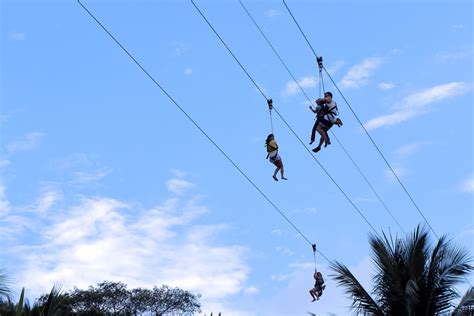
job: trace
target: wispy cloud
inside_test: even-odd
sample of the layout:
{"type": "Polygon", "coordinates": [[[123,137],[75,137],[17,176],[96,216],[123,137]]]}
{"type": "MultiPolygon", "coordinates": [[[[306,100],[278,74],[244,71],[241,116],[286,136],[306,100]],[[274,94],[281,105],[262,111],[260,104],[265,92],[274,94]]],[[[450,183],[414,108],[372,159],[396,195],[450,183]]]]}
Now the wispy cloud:
{"type": "Polygon", "coordinates": [[[11,154],[22,151],[29,151],[34,149],[39,146],[40,143],[44,136],[44,134],[39,132],[33,132],[26,134],[23,138],[16,141],[10,143],[6,145],[6,149],[9,155],[10,154],[11,154]]]}
{"type": "Polygon", "coordinates": [[[455,31],[460,30],[464,28],[464,25],[462,24],[455,24],[451,26],[451,29],[455,31]]]}
{"type": "Polygon", "coordinates": [[[0,215],[6,213],[10,210],[10,203],[7,198],[6,193],[6,189],[5,185],[1,182],[0,183],[0,215]]]}
{"type": "Polygon", "coordinates": [[[464,82],[451,82],[451,83],[439,85],[417,92],[404,98],[400,103],[403,106],[399,106],[396,111],[390,114],[377,117],[370,120],[364,124],[365,128],[372,130],[385,126],[392,126],[424,114],[428,113],[430,109],[427,106],[431,104],[445,100],[449,98],[462,95],[472,90],[472,86],[464,82]]]}
{"type": "Polygon", "coordinates": [[[474,193],[474,176],[471,176],[471,178],[467,179],[461,184],[460,188],[462,192],[470,193],[474,193]]]}
{"type": "Polygon", "coordinates": [[[78,185],[84,185],[98,182],[106,177],[111,172],[110,168],[103,166],[102,167],[95,156],[84,153],[75,153],[67,157],[56,160],[52,164],[52,168],[61,170],[59,171],[64,174],[66,170],[69,178],[68,182],[69,184],[78,185]]]}
{"type": "Polygon", "coordinates": [[[184,71],[184,74],[188,76],[190,76],[193,72],[194,71],[190,68],[186,68],[184,71]]]}
{"type": "Polygon", "coordinates": [[[2,169],[8,166],[9,164],[10,166],[10,160],[6,159],[7,158],[0,157],[0,169],[2,169]]]}
{"type": "Polygon", "coordinates": [[[171,172],[175,177],[182,178],[186,176],[188,174],[184,171],[179,169],[172,169],[171,172]]]}
{"type": "Polygon", "coordinates": [[[287,247],[279,246],[278,245],[275,249],[277,252],[283,255],[288,256],[293,256],[294,254],[294,252],[292,250],[287,247]]]}
{"type": "Polygon", "coordinates": [[[364,59],[361,63],[353,66],[347,73],[340,82],[340,86],[343,88],[359,88],[366,84],[371,76],[375,70],[379,68],[383,61],[383,59],[379,57],[374,57],[372,58],[368,58],[364,59]]]}
{"type": "Polygon", "coordinates": [[[176,40],[172,42],[172,44],[173,48],[176,55],[180,56],[189,51],[190,49],[189,43],[188,45],[187,43],[180,41],[176,40]]]}
{"type": "Polygon", "coordinates": [[[472,47],[468,49],[458,49],[454,51],[449,51],[439,52],[434,55],[434,61],[438,63],[445,63],[459,61],[466,59],[468,60],[472,60],[474,54],[474,50],[472,47]]]}
{"type": "MultiPolygon", "coordinates": [[[[401,178],[406,177],[409,173],[408,169],[405,168],[400,166],[395,166],[392,168],[397,177],[401,179],[401,178]]],[[[395,182],[396,180],[391,170],[387,168],[386,170],[385,168],[385,175],[386,179],[392,182],[395,182]]]]}
{"type": "Polygon", "coordinates": [[[395,84],[393,83],[386,82],[382,82],[377,85],[377,86],[380,90],[384,91],[393,89],[395,86],[395,84]]]}
{"type": "Polygon", "coordinates": [[[328,73],[330,73],[332,75],[336,74],[339,70],[341,70],[344,65],[345,65],[345,61],[341,60],[337,60],[337,61],[330,65],[327,69],[328,73]]]}
{"type": "Polygon", "coordinates": [[[399,158],[405,158],[413,154],[419,150],[419,149],[427,143],[423,142],[416,142],[414,143],[406,144],[396,149],[394,152],[399,158]]]}
{"type": "Polygon", "coordinates": [[[167,189],[177,195],[182,195],[185,191],[193,186],[193,183],[190,182],[183,179],[171,179],[167,181],[166,186],[167,184],[167,189]]]}
{"type": "MultiPolygon", "coordinates": [[[[28,242],[7,249],[22,263],[18,267],[18,283],[29,288],[31,295],[38,295],[47,291],[56,281],[60,280],[64,288],[78,287],[83,288],[104,280],[119,280],[133,287],[149,287],[162,284],[181,287],[192,292],[202,294],[203,309],[214,308],[225,310],[230,296],[239,293],[251,295],[258,292],[257,288],[246,285],[249,269],[245,261],[247,248],[237,245],[223,245],[221,239],[216,246],[215,241],[221,238],[229,226],[225,224],[196,224],[196,219],[210,210],[204,205],[198,204],[194,198],[171,198],[150,209],[133,209],[127,203],[111,198],[95,197],[97,198],[82,198],[74,206],[57,208],[53,214],[36,219],[36,224],[30,228],[28,240],[35,239],[34,245],[28,242]],[[41,229],[45,225],[49,226],[47,230],[41,229]]],[[[58,197],[44,192],[37,204],[41,208],[49,208],[58,197]]]]}
{"type": "Polygon", "coordinates": [[[32,206],[28,207],[28,211],[34,212],[39,215],[43,215],[47,214],[56,203],[61,200],[63,195],[61,191],[55,188],[47,186],[42,189],[38,198],[36,202],[32,206]]]}
{"type": "Polygon", "coordinates": [[[248,287],[244,289],[244,293],[247,295],[253,295],[258,293],[259,291],[259,289],[258,288],[254,286],[249,286],[251,287],[248,287]]]}
{"type": "Polygon", "coordinates": [[[266,11],[264,12],[266,13],[264,13],[267,18],[272,18],[274,17],[283,15],[281,11],[274,9],[270,9],[266,11]]]}
{"type": "Polygon", "coordinates": [[[280,236],[283,234],[281,230],[281,229],[276,228],[278,229],[273,229],[270,233],[271,235],[280,236]]]}
{"type": "Polygon", "coordinates": [[[73,174],[73,179],[68,183],[75,184],[88,184],[99,181],[106,177],[110,172],[110,169],[106,168],[100,168],[95,170],[79,171],[74,171],[73,174]]]}
{"type": "MultiPolygon", "coordinates": [[[[317,79],[316,77],[310,75],[308,76],[301,78],[303,79],[298,80],[299,85],[304,89],[307,88],[314,88],[318,84],[317,79]]],[[[301,91],[300,90],[297,84],[293,81],[289,81],[284,89],[282,93],[285,96],[291,96],[296,94],[301,91]]]]}
{"type": "Polygon", "coordinates": [[[8,32],[8,39],[9,39],[13,41],[22,41],[26,39],[26,33],[17,31],[15,30],[11,30],[13,31],[8,32]]]}

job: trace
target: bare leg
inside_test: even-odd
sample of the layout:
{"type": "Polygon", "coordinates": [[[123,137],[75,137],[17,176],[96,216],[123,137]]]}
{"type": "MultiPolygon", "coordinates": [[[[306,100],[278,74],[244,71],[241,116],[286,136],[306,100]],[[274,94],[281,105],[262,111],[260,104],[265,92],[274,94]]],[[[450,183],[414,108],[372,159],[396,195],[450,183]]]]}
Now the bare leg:
{"type": "Polygon", "coordinates": [[[284,169],[283,165],[282,160],[279,160],[278,162],[278,166],[280,169],[281,174],[281,178],[284,180],[288,180],[287,179],[284,175],[284,169]]]}
{"type": "Polygon", "coordinates": [[[316,297],[315,294],[314,288],[309,291],[309,292],[312,298],[313,298],[312,302],[313,302],[317,299],[317,295],[316,297]]]}
{"type": "Polygon", "coordinates": [[[276,176],[278,172],[280,169],[280,164],[279,166],[278,161],[276,161],[275,163],[274,161],[274,166],[275,164],[276,168],[274,172],[273,176],[272,176],[275,181],[278,181],[278,178],[276,176]]]}
{"type": "Polygon", "coordinates": [[[327,134],[320,125],[318,125],[317,130],[320,135],[321,135],[320,139],[319,144],[316,148],[313,149],[313,152],[317,152],[320,151],[321,147],[323,143],[324,142],[328,143],[328,139],[327,134]]]}

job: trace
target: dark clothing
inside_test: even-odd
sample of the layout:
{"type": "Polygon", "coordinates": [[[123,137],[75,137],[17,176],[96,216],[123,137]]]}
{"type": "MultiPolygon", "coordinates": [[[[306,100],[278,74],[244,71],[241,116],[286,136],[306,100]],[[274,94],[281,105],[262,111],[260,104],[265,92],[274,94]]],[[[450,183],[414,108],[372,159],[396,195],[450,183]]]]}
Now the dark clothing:
{"type": "Polygon", "coordinates": [[[315,280],[316,278],[315,286],[314,286],[317,292],[319,298],[319,296],[321,296],[323,289],[324,280],[322,276],[320,277],[316,277],[315,280]]]}
{"type": "Polygon", "coordinates": [[[323,120],[319,120],[321,121],[319,122],[321,126],[326,133],[327,135],[327,132],[334,124],[328,120],[324,119],[321,119],[323,120]]]}
{"type": "Polygon", "coordinates": [[[316,120],[312,129],[311,136],[311,142],[314,142],[315,138],[316,131],[318,124],[322,121],[320,120],[323,118],[318,116],[316,120]]]}

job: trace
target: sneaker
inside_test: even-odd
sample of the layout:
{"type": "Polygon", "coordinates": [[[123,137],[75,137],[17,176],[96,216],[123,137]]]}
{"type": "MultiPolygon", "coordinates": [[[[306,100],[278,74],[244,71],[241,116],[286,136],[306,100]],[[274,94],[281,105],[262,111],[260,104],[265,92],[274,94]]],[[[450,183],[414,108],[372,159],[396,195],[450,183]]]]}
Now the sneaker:
{"type": "Polygon", "coordinates": [[[319,147],[314,148],[312,151],[316,153],[320,151],[321,149],[321,147],[317,146],[319,147]]]}
{"type": "Polygon", "coordinates": [[[310,145],[312,145],[314,142],[314,140],[311,140],[309,144],[310,145]]]}
{"type": "Polygon", "coordinates": [[[272,176],[275,181],[278,181],[278,178],[276,176],[272,176]]]}

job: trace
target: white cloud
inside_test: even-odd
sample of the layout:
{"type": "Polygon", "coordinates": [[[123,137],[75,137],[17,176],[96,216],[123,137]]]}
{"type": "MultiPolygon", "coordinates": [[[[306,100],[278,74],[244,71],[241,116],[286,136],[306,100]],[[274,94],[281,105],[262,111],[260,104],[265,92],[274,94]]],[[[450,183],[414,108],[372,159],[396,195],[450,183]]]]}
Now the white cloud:
{"type": "Polygon", "coordinates": [[[274,229],[269,233],[272,235],[281,236],[282,234],[282,233],[281,229],[274,229]]]}
{"type": "Polygon", "coordinates": [[[469,49],[458,49],[455,51],[439,52],[434,55],[434,61],[440,63],[445,63],[463,60],[468,58],[472,60],[474,52],[474,50],[472,47],[469,49]]]}
{"type": "Polygon", "coordinates": [[[186,68],[184,71],[184,74],[188,76],[192,74],[193,72],[194,71],[190,68],[186,68]]]}
{"type": "Polygon", "coordinates": [[[426,144],[427,143],[421,142],[414,142],[416,143],[412,143],[404,145],[400,147],[395,150],[395,154],[400,158],[405,158],[413,154],[419,150],[422,146],[426,144]]]}
{"type": "MultiPolygon", "coordinates": [[[[405,168],[400,166],[397,166],[392,168],[397,177],[401,179],[402,178],[409,174],[408,169],[405,168]]],[[[391,170],[387,168],[386,170],[385,168],[385,174],[386,178],[390,181],[395,182],[396,180],[391,170]]]]}
{"type": "Polygon", "coordinates": [[[290,249],[287,247],[278,246],[275,248],[277,252],[283,255],[288,256],[293,256],[294,254],[294,252],[290,249]]]}
{"type": "Polygon", "coordinates": [[[377,117],[370,120],[364,124],[365,128],[369,130],[373,130],[380,127],[395,125],[405,121],[429,112],[427,105],[445,100],[446,99],[464,94],[472,90],[472,86],[464,82],[451,82],[451,83],[439,85],[415,93],[406,97],[400,102],[401,106],[398,107],[396,111],[390,114],[377,117]]]}
{"type": "Polygon", "coordinates": [[[270,9],[266,11],[264,12],[266,13],[264,13],[267,18],[270,18],[283,15],[281,11],[274,9],[270,9]]]}
{"type": "Polygon", "coordinates": [[[173,198],[168,200],[152,209],[133,209],[127,204],[117,200],[108,198],[83,198],[77,206],[60,210],[43,219],[41,224],[37,221],[29,237],[35,240],[34,244],[19,245],[8,248],[22,264],[18,266],[18,283],[28,288],[31,295],[35,296],[47,292],[56,281],[61,281],[63,288],[69,289],[75,286],[83,288],[104,280],[122,281],[131,287],[150,287],[163,284],[179,287],[202,295],[203,310],[229,310],[227,298],[237,293],[254,294],[258,292],[257,288],[245,285],[250,270],[245,261],[247,249],[238,245],[214,245],[214,241],[229,227],[225,224],[197,225],[193,223],[200,215],[208,211],[207,207],[197,204],[195,200],[183,201],[173,198]],[[41,229],[47,224],[48,229],[41,229]]]}
{"type": "Polygon", "coordinates": [[[6,193],[6,188],[3,183],[0,182],[0,215],[7,213],[10,209],[10,203],[7,198],[6,193]]]}
{"type": "Polygon", "coordinates": [[[184,193],[186,189],[190,188],[194,185],[192,183],[183,179],[169,179],[166,184],[168,190],[176,194],[177,195],[183,194],[184,193]]]}
{"type": "Polygon", "coordinates": [[[30,211],[36,213],[40,215],[45,215],[56,203],[62,199],[62,192],[54,188],[50,187],[46,187],[42,189],[42,190],[37,200],[32,206],[27,209],[30,211]]]}
{"type": "Polygon", "coordinates": [[[23,32],[19,32],[15,30],[11,30],[13,31],[8,32],[8,38],[13,41],[22,41],[26,39],[26,34],[23,32]]]}
{"type": "Polygon", "coordinates": [[[336,74],[345,64],[345,61],[341,60],[337,60],[337,61],[330,65],[327,69],[328,73],[332,75],[336,74]]]}
{"type": "Polygon", "coordinates": [[[98,182],[107,176],[111,172],[110,168],[101,166],[97,160],[93,155],[89,155],[85,153],[74,153],[67,157],[57,160],[52,163],[52,168],[60,170],[63,175],[67,171],[70,178],[68,181],[69,184],[79,185],[90,184],[98,182]]]}
{"type": "Polygon", "coordinates": [[[39,146],[39,145],[41,141],[44,136],[44,134],[39,132],[32,132],[27,134],[26,134],[23,139],[15,141],[6,145],[6,149],[9,154],[12,154],[21,151],[27,151],[32,150],[39,146]]]}
{"type": "MultiPolygon", "coordinates": [[[[311,88],[315,87],[318,83],[317,78],[313,76],[310,75],[305,77],[300,80],[298,80],[299,85],[304,89],[305,88],[311,88]]],[[[289,81],[286,85],[286,86],[282,94],[286,96],[291,96],[297,94],[300,90],[297,83],[293,81],[289,81]]]]}
{"type": "Polygon", "coordinates": [[[106,168],[102,168],[100,169],[95,170],[77,171],[73,172],[73,179],[69,182],[72,184],[89,184],[93,182],[97,182],[101,180],[107,176],[110,172],[110,169],[106,168]]]}
{"type": "Polygon", "coordinates": [[[188,44],[184,42],[175,40],[175,41],[172,42],[172,46],[174,47],[174,51],[176,55],[180,56],[189,51],[190,49],[189,44],[188,44]]]}
{"type": "Polygon", "coordinates": [[[395,84],[393,83],[382,82],[377,85],[380,90],[384,91],[392,89],[395,87],[395,84]]]}
{"type": "Polygon", "coordinates": [[[379,68],[383,61],[383,59],[379,57],[375,57],[371,58],[367,58],[360,63],[352,67],[343,78],[340,83],[341,88],[359,88],[366,84],[368,80],[375,70],[379,68]]]}
{"type": "Polygon", "coordinates": [[[175,177],[182,178],[186,176],[187,174],[187,173],[181,170],[177,169],[172,169],[171,172],[175,177]]]}
{"type": "Polygon", "coordinates": [[[248,287],[244,289],[244,293],[247,295],[253,295],[258,293],[259,291],[259,289],[257,287],[251,286],[249,287],[248,287]]]}
{"type": "Polygon", "coordinates": [[[463,182],[460,187],[461,191],[468,193],[474,193],[474,177],[471,177],[463,182]]]}
{"type": "Polygon", "coordinates": [[[10,161],[8,159],[4,158],[1,158],[0,156],[0,169],[2,169],[8,166],[9,164],[10,166],[10,161]]]}

